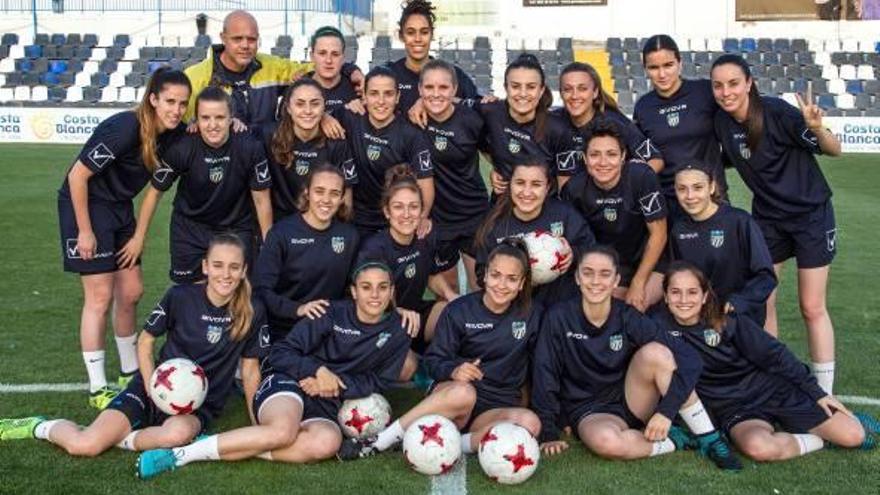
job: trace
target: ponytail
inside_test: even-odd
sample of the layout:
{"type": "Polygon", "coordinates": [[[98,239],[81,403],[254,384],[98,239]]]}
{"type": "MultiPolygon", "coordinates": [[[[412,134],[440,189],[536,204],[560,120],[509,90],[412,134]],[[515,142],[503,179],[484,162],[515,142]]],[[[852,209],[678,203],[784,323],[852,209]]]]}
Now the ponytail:
{"type": "Polygon", "coordinates": [[[756,83],[752,77],[748,63],[741,56],[733,54],[724,54],[717,58],[713,63],[711,68],[713,72],[716,67],[723,65],[734,65],[739,67],[743,73],[746,81],[751,84],[749,92],[749,102],[745,125],[747,133],[747,143],[750,151],[754,152],[759,146],[763,136],[764,128],[764,117],[763,104],[761,100],[761,96],[756,83]]]}
{"type": "MultiPolygon", "coordinates": [[[[240,341],[246,337],[251,328],[254,314],[252,303],[252,288],[247,277],[243,275],[228,305],[228,313],[232,320],[232,324],[229,330],[231,340],[240,341]]],[[[206,257],[208,257],[215,246],[226,245],[237,247],[241,251],[243,260],[246,252],[244,242],[234,233],[222,233],[214,236],[208,247],[206,257]]]]}
{"type": "Polygon", "coordinates": [[[701,309],[700,315],[701,321],[720,333],[726,323],[726,316],[709,280],[703,272],[693,264],[689,262],[681,260],[677,260],[670,263],[665,274],[663,285],[663,292],[667,292],[670,279],[676,274],[684,272],[692,274],[698,281],[702,290],[706,296],[706,300],[701,309]]]}
{"type": "Polygon", "coordinates": [[[167,85],[176,85],[185,86],[191,94],[192,90],[191,84],[187,76],[181,71],[166,67],[161,67],[153,72],[141,101],[134,111],[139,125],[139,133],[142,161],[145,168],[152,173],[156,168],[159,161],[156,142],[158,137],[156,110],[150,101],[151,96],[158,98],[167,85]]]}

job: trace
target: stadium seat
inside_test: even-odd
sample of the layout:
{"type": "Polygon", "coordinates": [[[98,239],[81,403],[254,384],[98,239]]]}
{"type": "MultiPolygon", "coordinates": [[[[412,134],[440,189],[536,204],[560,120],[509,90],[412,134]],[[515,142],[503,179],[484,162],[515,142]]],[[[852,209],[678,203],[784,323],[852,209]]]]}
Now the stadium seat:
{"type": "Polygon", "coordinates": [[[50,44],[49,34],[45,33],[38,33],[34,36],[33,43],[33,44],[38,45],[46,45],[50,44]]]}
{"type": "Polygon", "coordinates": [[[41,57],[43,53],[43,45],[30,45],[25,47],[24,51],[24,55],[29,59],[33,59],[41,57]]]}
{"type": "Polygon", "coordinates": [[[127,60],[136,60],[140,59],[139,52],[139,47],[134,45],[129,45],[125,47],[123,56],[120,58],[127,60]]]}
{"type": "Polygon", "coordinates": [[[91,75],[90,86],[101,88],[106,87],[109,83],[109,74],[103,72],[99,72],[91,75]]]}
{"type": "Polygon", "coordinates": [[[827,94],[820,94],[818,97],[817,104],[822,108],[827,110],[835,107],[835,100],[833,95],[827,94]]]}
{"type": "Polygon", "coordinates": [[[834,107],[829,107],[826,111],[825,116],[832,117],[840,117],[844,115],[842,110],[838,108],[834,107]]]}
{"type": "Polygon", "coordinates": [[[90,85],[92,76],[96,73],[88,73],[84,71],[83,72],[77,73],[74,79],[74,85],[81,87],[85,87],[90,85]]]}
{"type": "Polygon", "coordinates": [[[156,47],[150,46],[146,46],[140,48],[138,52],[138,57],[141,59],[156,59],[156,47]]]}
{"type": "Polygon", "coordinates": [[[118,71],[113,73],[109,77],[108,86],[119,88],[125,85],[125,75],[118,71]]]}
{"type": "Polygon", "coordinates": [[[82,101],[91,102],[96,102],[100,99],[101,95],[101,89],[91,86],[87,86],[89,87],[82,88],[82,101]]]}
{"type": "Polygon", "coordinates": [[[774,51],[779,52],[787,52],[791,51],[791,43],[789,39],[785,38],[781,38],[779,39],[775,39],[773,43],[773,47],[774,51]]]}
{"type": "Polygon", "coordinates": [[[641,50],[641,46],[638,39],[632,37],[628,37],[623,39],[623,48],[628,51],[632,50],[637,51],[641,50]]]}
{"type": "Polygon", "coordinates": [[[846,92],[855,95],[859,94],[864,92],[861,81],[857,80],[847,80],[846,83],[846,92]]]}
{"type": "Polygon", "coordinates": [[[122,47],[111,46],[107,48],[97,48],[93,49],[92,55],[92,59],[100,61],[106,59],[116,60],[117,61],[123,59],[125,55],[126,49],[122,47]]]}
{"type": "Polygon", "coordinates": [[[856,70],[855,66],[849,64],[845,64],[840,66],[839,71],[839,78],[846,80],[851,80],[856,79],[856,70]]]}
{"type": "MultiPolygon", "coordinates": [[[[288,35],[280,35],[277,39],[275,46],[278,47],[293,47],[293,39],[288,35]]],[[[384,38],[388,39],[388,47],[390,47],[390,38],[386,37],[384,38]]]]}
{"type": "Polygon", "coordinates": [[[855,95],[854,107],[863,110],[869,109],[873,107],[873,102],[874,98],[869,94],[865,93],[855,95]]]}
{"type": "Polygon", "coordinates": [[[757,41],[753,38],[743,38],[740,42],[740,50],[745,53],[749,53],[757,51],[757,41]]]}
{"type": "Polygon", "coordinates": [[[66,38],[65,34],[59,33],[55,33],[51,35],[50,40],[50,44],[55,45],[64,45],[66,42],[66,38]]]}
{"type": "Polygon", "coordinates": [[[128,61],[120,61],[117,66],[117,71],[120,72],[125,75],[132,72],[132,62],[128,61]]]}
{"type": "Polygon", "coordinates": [[[82,45],[82,38],[81,34],[77,33],[68,34],[64,43],[57,43],[60,44],[64,44],[73,46],[77,46],[82,45]]]}
{"type": "Polygon", "coordinates": [[[163,61],[149,61],[148,64],[148,73],[151,74],[156,70],[166,65],[167,64],[163,61]]]}
{"type": "Polygon", "coordinates": [[[118,101],[118,88],[109,86],[102,88],[101,93],[100,102],[105,103],[114,103],[118,101]]]}
{"type": "Polygon", "coordinates": [[[613,50],[619,50],[623,47],[621,39],[616,37],[611,37],[606,40],[606,49],[613,50]]]}
{"type": "Polygon", "coordinates": [[[772,65],[780,63],[779,55],[775,52],[763,53],[763,63],[766,65],[772,65]]]}
{"type": "Polygon", "coordinates": [[[801,38],[793,39],[791,43],[791,52],[807,52],[808,48],[806,40],[801,38]]]}
{"type": "Polygon", "coordinates": [[[778,54],[778,63],[788,66],[794,65],[798,63],[795,54],[792,52],[785,52],[778,54]]]}
{"type": "Polygon", "coordinates": [[[863,64],[858,66],[856,75],[858,79],[865,80],[871,80],[875,79],[875,71],[872,65],[863,64]]]}
{"type": "Polygon", "coordinates": [[[773,50],[773,43],[772,39],[768,38],[759,38],[757,41],[757,47],[758,51],[763,52],[769,52],[773,50]]]}
{"type": "Polygon", "coordinates": [[[136,91],[134,87],[127,86],[120,88],[119,92],[118,101],[121,103],[131,103],[136,101],[136,91]]]}
{"type": "Polygon", "coordinates": [[[145,79],[143,74],[135,72],[133,72],[126,75],[124,79],[124,85],[136,88],[145,84],[145,79]]]}
{"type": "Polygon", "coordinates": [[[762,63],[762,57],[761,53],[755,52],[744,53],[744,58],[749,65],[752,66],[762,63]]]}
{"type": "Polygon", "coordinates": [[[34,86],[31,90],[30,101],[35,102],[44,102],[48,100],[48,90],[47,86],[40,85],[38,86],[34,86]]]}
{"type": "Polygon", "coordinates": [[[51,72],[46,72],[39,75],[39,82],[47,86],[52,86],[56,85],[60,83],[59,74],[51,72]]]}
{"type": "Polygon", "coordinates": [[[88,47],[93,47],[98,46],[98,38],[97,34],[93,33],[87,33],[83,35],[81,44],[88,47]]]}
{"type": "Polygon", "coordinates": [[[837,95],[835,99],[837,107],[841,109],[851,109],[855,108],[855,99],[853,95],[846,93],[837,95]]]}
{"type": "Polygon", "coordinates": [[[840,79],[831,79],[828,83],[828,89],[830,93],[837,95],[842,94],[846,92],[846,84],[844,80],[840,79]]]}
{"type": "Polygon", "coordinates": [[[212,41],[210,36],[203,34],[199,34],[194,41],[193,46],[200,47],[204,47],[206,48],[212,46],[212,41]]]}
{"type": "Polygon", "coordinates": [[[12,101],[14,98],[14,92],[13,88],[9,87],[0,87],[0,103],[4,103],[12,101]]]}
{"type": "Polygon", "coordinates": [[[19,38],[17,34],[13,33],[4,33],[0,39],[0,44],[5,45],[15,45],[19,43],[19,38]]]}
{"type": "Polygon", "coordinates": [[[19,60],[14,60],[15,70],[24,73],[29,72],[33,70],[34,62],[29,59],[17,59],[19,60]]]}
{"type": "Polygon", "coordinates": [[[738,39],[730,38],[725,38],[722,43],[722,50],[729,53],[734,53],[740,51],[740,43],[738,39]]]}
{"type": "Polygon", "coordinates": [[[142,74],[148,74],[148,65],[147,61],[141,60],[137,60],[132,62],[132,68],[131,73],[142,74]]]}
{"type": "Polygon", "coordinates": [[[769,65],[765,74],[768,77],[775,79],[779,79],[785,77],[785,68],[780,65],[769,65]]]}
{"type": "Polygon", "coordinates": [[[846,39],[841,42],[841,50],[847,52],[859,52],[859,41],[855,39],[846,39]]]}
{"type": "Polygon", "coordinates": [[[865,93],[877,96],[880,96],[880,80],[866,80],[865,83],[865,93]]]}
{"type": "Polygon", "coordinates": [[[784,79],[774,79],[774,90],[777,94],[784,93],[793,92],[793,85],[791,79],[782,78],[784,79]]]}
{"type": "Polygon", "coordinates": [[[0,61],[0,73],[10,73],[16,70],[15,64],[15,60],[11,58],[5,58],[0,61]]]}
{"type": "Polygon", "coordinates": [[[880,108],[879,108],[873,107],[875,108],[870,108],[865,111],[864,115],[867,117],[880,117],[880,108]]]}
{"type": "Polygon", "coordinates": [[[59,74],[68,71],[68,64],[67,60],[53,60],[49,62],[49,69],[52,73],[59,74]]]}
{"type": "MultiPolygon", "coordinates": [[[[174,52],[172,47],[157,47],[156,50],[154,59],[166,61],[171,60],[174,56],[174,52]]],[[[151,58],[149,57],[141,57],[144,58],[151,58]]]]}
{"type": "Polygon", "coordinates": [[[61,86],[48,87],[48,101],[55,103],[64,101],[66,94],[66,89],[61,86]]]}
{"type": "Polygon", "coordinates": [[[30,101],[30,86],[21,85],[14,88],[14,100],[19,101],[30,101]]]}
{"type": "Polygon", "coordinates": [[[833,65],[825,65],[822,69],[822,73],[821,75],[822,79],[828,80],[839,79],[839,74],[837,66],[833,65]]]}

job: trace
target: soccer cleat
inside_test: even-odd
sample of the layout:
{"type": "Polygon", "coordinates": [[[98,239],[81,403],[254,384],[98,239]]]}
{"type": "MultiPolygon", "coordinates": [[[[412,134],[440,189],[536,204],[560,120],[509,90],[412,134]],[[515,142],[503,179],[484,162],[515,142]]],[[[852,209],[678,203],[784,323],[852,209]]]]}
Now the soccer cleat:
{"type": "Polygon", "coordinates": [[[94,408],[100,410],[104,410],[120,392],[111,386],[105,386],[94,392],[90,393],[89,398],[89,405],[94,408]]]}
{"type": "Polygon", "coordinates": [[[742,468],[742,464],[732,450],[727,442],[717,431],[702,435],[697,437],[699,448],[699,452],[710,459],[716,466],[724,470],[731,471],[740,471],[742,468]]]}
{"type": "Polygon", "coordinates": [[[147,480],[166,472],[177,470],[176,457],[171,449],[154,449],[142,452],[138,457],[136,466],[138,479],[147,480]]]}
{"type": "Polygon", "coordinates": [[[136,372],[133,372],[128,374],[122,374],[118,377],[116,386],[118,387],[119,391],[125,390],[133,378],[136,372]]]}
{"type": "Polygon", "coordinates": [[[360,440],[353,438],[343,440],[336,455],[337,459],[341,461],[349,461],[369,457],[378,453],[378,449],[374,445],[374,439],[360,440]]]}
{"type": "Polygon", "coordinates": [[[668,433],[668,438],[672,441],[675,446],[676,450],[692,450],[698,448],[698,442],[688,431],[676,425],[672,425],[668,433]]]}
{"type": "Polygon", "coordinates": [[[0,441],[26,439],[30,439],[35,438],[34,433],[35,427],[46,420],[41,416],[33,416],[35,417],[16,418],[0,419],[0,441]]]}

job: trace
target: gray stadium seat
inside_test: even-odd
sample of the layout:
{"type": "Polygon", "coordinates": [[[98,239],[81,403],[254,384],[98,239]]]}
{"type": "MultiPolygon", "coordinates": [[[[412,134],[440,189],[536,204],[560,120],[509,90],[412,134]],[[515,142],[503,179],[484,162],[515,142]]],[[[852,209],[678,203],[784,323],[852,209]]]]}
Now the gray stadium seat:
{"type": "Polygon", "coordinates": [[[880,80],[869,80],[865,81],[864,92],[871,95],[880,96],[880,80]]]}
{"type": "Polygon", "coordinates": [[[50,44],[57,45],[62,45],[66,43],[66,37],[64,34],[60,33],[55,33],[51,35],[50,40],[50,44]]]}
{"type": "Polygon", "coordinates": [[[148,60],[156,58],[156,47],[141,47],[139,50],[139,58],[144,60],[148,60]]]}
{"type": "Polygon", "coordinates": [[[623,40],[623,48],[628,51],[640,51],[641,47],[637,38],[628,37],[623,40]]]}
{"type": "Polygon", "coordinates": [[[606,45],[607,50],[621,50],[623,46],[620,38],[615,37],[607,38],[606,45]]]}
{"type": "Polygon", "coordinates": [[[789,39],[785,38],[775,39],[773,45],[774,51],[778,52],[782,52],[791,51],[791,43],[789,39]]]}
{"type": "Polygon", "coordinates": [[[80,45],[74,49],[73,57],[80,59],[87,59],[91,57],[92,51],[92,47],[84,45],[80,45]]]}
{"type": "Polygon", "coordinates": [[[173,58],[181,60],[186,60],[190,58],[191,51],[191,47],[176,47],[172,49],[173,54],[173,58]]]}
{"type": "Polygon", "coordinates": [[[49,100],[53,102],[60,102],[64,100],[67,92],[65,87],[59,86],[54,86],[49,88],[48,93],[49,100]]]}
{"type": "Polygon", "coordinates": [[[50,43],[49,35],[46,33],[37,33],[34,38],[34,44],[37,45],[49,45],[50,43]]]}
{"type": "Polygon", "coordinates": [[[289,48],[293,46],[293,41],[291,36],[287,35],[279,35],[276,41],[276,47],[287,47],[289,48]]]}
{"type": "Polygon", "coordinates": [[[779,54],[779,63],[786,65],[792,65],[797,64],[796,55],[792,52],[784,52],[779,54]]]}
{"type": "Polygon", "coordinates": [[[43,45],[42,55],[43,57],[52,58],[58,58],[58,46],[54,45],[43,45]]]}
{"type": "Polygon", "coordinates": [[[634,106],[634,100],[632,92],[628,91],[618,93],[618,104],[624,107],[630,107],[630,108],[634,106]]]}
{"type": "Polygon", "coordinates": [[[109,74],[101,72],[99,72],[91,75],[91,86],[101,88],[106,87],[109,83],[109,74]]]}
{"type": "Polygon", "coordinates": [[[779,57],[777,53],[773,52],[763,53],[763,64],[767,65],[779,64],[779,57]]]}
{"type": "Polygon", "coordinates": [[[0,44],[8,46],[15,45],[19,43],[19,38],[17,34],[13,33],[4,33],[0,39],[0,44]]]}
{"type": "Polygon", "coordinates": [[[10,47],[6,45],[0,45],[0,60],[9,56],[9,49],[10,47]]]}
{"type": "Polygon", "coordinates": [[[128,34],[117,34],[114,38],[113,45],[120,47],[125,47],[130,45],[130,38],[128,34]]]}
{"type": "Polygon", "coordinates": [[[207,54],[207,48],[203,47],[193,47],[190,52],[190,59],[195,59],[196,61],[200,61],[206,58],[207,54]]]}
{"type": "Polygon", "coordinates": [[[759,38],[757,41],[757,47],[758,51],[763,52],[769,52],[773,50],[773,43],[772,39],[768,38],[759,38]]]}
{"type": "Polygon", "coordinates": [[[87,33],[83,35],[82,41],[82,45],[92,48],[98,46],[98,39],[97,34],[93,33],[87,33]]]}
{"type": "Polygon", "coordinates": [[[78,46],[82,44],[82,36],[78,33],[72,33],[68,34],[64,43],[58,43],[61,44],[65,44],[69,45],[78,46]]]}
{"type": "Polygon", "coordinates": [[[615,77],[613,85],[614,92],[618,92],[618,93],[630,90],[629,80],[623,77],[619,78],[615,77]]]}
{"type": "Polygon", "coordinates": [[[866,93],[863,93],[855,95],[855,108],[862,110],[867,110],[873,106],[873,99],[871,95],[866,93]]]}
{"type": "Polygon", "coordinates": [[[747,63],[751,65],[755,65],[756,64],[761,63],[762,59],[761,53],[757,52],[747,52],[744,57],[747,63]]]}
{"type": "Polygon", "coordinates": [[[172,47],[156,47],[156,54],[154,59],[159,60],[170,60],[174,58],[174,52],[172,47]]]}
{"type": "Polygon", "coordinates": [[[573,52],[573,43],[572,38],[568,37],[562,37],[557,40],[557,50],[569,52],[573,52]]]}
{"type": "Polygon", "coordinates": [[[355,49],[358,48],[358,41],[356,36],[352,36],[348,35],[344,36],[344,40],[346,48],[350,47],[355,49]]]}
{"type": "Polygon", "coordinates": [[[474,41],[473,49],[478,50],[482,49],[487,51],[491,50],[491,46],[489,38],[485,36],[477,36],[474,41]]]}
{"type": "Polygon", "coordinates": [[[113,60],[105,59],[99,64],[99,68],[100,72],[107,74],[114,73],[117,69],[118,65],[117,61],[113,60]]]}
{"type": "Polygon", "coordinates": [[[793,39],[791,43],[791,52],[808,52],[808,46],[806,40],[801,38],[793,39]]]}
{"type": "Polygon", "coordinates": [[[115,46],[114,47],[110,47],[106,49],[106,59],[119,60],[123,58],[125,53],[125,49],[123,47],[115,46]]]}
{"type": "Polygon", "coordinates": [[[789,79],[786,78],[782,79],[778,79],[774,80],[774,89],[776,93],[785,93],[792,92],[793,88],[792,81],[789,79]]]}
{"type": "Polygon", "coordinates": [[[875,108],[870,108],[865,111],[865,116],[868,117],[880,117],[880,108],[874,107],[875,108]]]}
{"type": "Polygon", "coordinates": [[[378,48],[391,48],[391,40],[389,36],[385,35],[381,35],[376,37],[375,44],[374,46],[378,48]]]}

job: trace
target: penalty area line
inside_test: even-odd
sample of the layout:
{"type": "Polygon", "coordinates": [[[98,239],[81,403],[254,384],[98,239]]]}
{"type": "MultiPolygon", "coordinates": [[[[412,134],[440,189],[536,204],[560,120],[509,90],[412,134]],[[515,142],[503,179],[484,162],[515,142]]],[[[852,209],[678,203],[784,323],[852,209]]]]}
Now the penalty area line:
{"type": "Polygon", "coordinates": [[[45,383],[23,384],[12,384],[0,383],[0,393],[4,394],[21,393],[35,393],[58,392],[70,392],[89,391],[89,383],[45,383]]]}
{"type": "Polygon", "coordinates": [[[468,455],[462,454],[452,470],[446,474],[437,476],[431,476],[431,485],[430,494],[435,495],[463,495],[467,494],[466,472],[467,472],[467,459],[468,455]]]}

